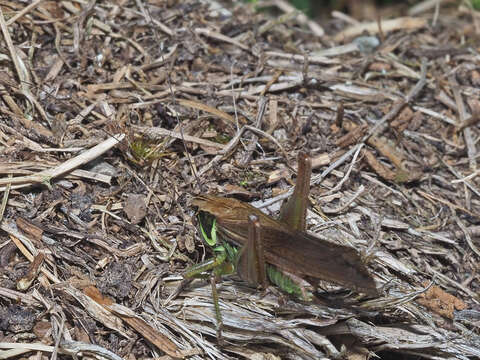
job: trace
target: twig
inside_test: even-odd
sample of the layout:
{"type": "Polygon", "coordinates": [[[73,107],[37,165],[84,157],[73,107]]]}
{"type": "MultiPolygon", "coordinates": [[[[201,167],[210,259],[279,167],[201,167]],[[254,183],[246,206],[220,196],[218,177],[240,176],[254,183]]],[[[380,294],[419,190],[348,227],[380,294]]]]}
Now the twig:
{"type": "Polygon", "coordinates": [[[250,51],[250,47],[247,46],[229,37],[222,34],[209,29],[203,28],[195,28],[195,33],[204,35],[220,41],[226,42],[241,48],[242,49],[248,51],[250,51]]]}
{"type": "MultiPolygon", "coordinates": [[[[24,186],[28,186],[32,184],[36,184],[43,183],[48,184],[50,180],[69,172],[76,168],[85,164],[101,155],[123,140],[125,136],[124,134],[118,134],[108,138],[108,139],[90,149],[71,159],[70,159],[54,168],[45,170],[33,175],[16,177],[7,179],[0,179],[0,185],[12,184],[24,184],[24,186]]],[[[5,187],[0,187],[0,191],[5,191],[5,187]]]]}
{"type": "Polygon", "coordinates": [[[407,95],[403,101],[393,106],[391,110],[374,126],[362,140],[362,142],[366,142],[367,139],[372,136],[379,136],[387,127],[385,123],[393,119],[403,108],[406,105],[414,99],[420,92],[426,84],[426,60],[422,58],[421,69],[421,75],[420,79],[407,95]]]}
{"type": "MultiPolygon", "coordinates": [[[[11,183],[8,183],[5,188],[4,194],[0,209],[0,223],[2,222],[4,214],[4,212],[6,208],[10,191],[11,185],[11,183]]],[[[9,174],[8,178],[10,179],[12,178],[12,174],[9,174]]]]}
{"type": "MultiPolygon", "coordinates": [[[[319,175],[313,176],[310,181],[310,186],[316,185],[323,181],[324,178],[336,168],[345,162],[350,156],[356,152],[359,147],[364,146],[361,144],[357,144],[356,146],[352,147],[349,151],[344,154],[319,175]]],[[[293,185],[288,191],[275,197],[269,199],[263,202],[257,208],[263,208],[268,207],[275,203],[286,199],[290,197],[293,193],[294,187],[293,189],[293,185]]]]}
{"type": "Polygon", "coordinates": [[[335,214],[340,213],[350,206],[355,200],[357,198],[365,191],[365,186],[361,185],[357,190],[353,196],[340,206],[334,209],[328,209],[322,208],[322,211],[326,214],[335,214]]]}
{"type": "MultiPolygon", "coordinates": [[[[466,112],[465,105],[460,92],[459,86],[456,80],[454,75],[452,74],[448,80],[452,90],[457,108],[458,116],[459,114],[460,124],[464,124],[468,116],[466,112]]],[[[468,127],[463,129],[464,140],[467,147],[467,153],[469,161],[470,170],[475,171],[477,167],[475,156],[476,152],[475,143],[474,143],[472,130],[468,127]]]]}
{"type": "Polygon", "coordinates": [[[182,137],[181,132],[177,132],[158,127],[148,127],[135,125],[131,127],[134,131],[147,137],[151,139],[158,139],[166,136],[182,140],[182,139],[186,142],[190,142],[195,143],[206,146],[219,149],[224,149],[225,145],[207,140],[197,137],[184,134],[182,137]]]}
{"type": "Polygon", "coordinates": [[[461,229],[463,232],[468,245],[475,254],[480,257],[480,251],[474,244],[471,238],[470,233],[462,222],[454,212],[452,211],[453,214],[452,214],[457,224],[461,229]]]}
{"type": "Polygon", "coordinates": [[[15,49],[6,24],[2,9],[0,7],[0,27],[6,44],[10,54],[10,58],[14,65],[17,75],[18,78],[22,83],[25,79],[23,73],[20,66],[17,53],[15,49]]]}
{"type": "Polygon", "coordinates": [[[8,26],[12,24],[17,20],[32,10],[40,4],[40,3],[45,0],[35,0],[34,2],[28,5],[11,18],[10,19],[6,21],[6,25],[8,26]]]}
{"type": "Polygon", "coordinates": [[[344,177],[339,181],[335,187],[323,194],[322,195],[322,196],[326,196],[340,190],[343,184],[348,178],[352,170],[358,156],[364,144],[359,144],[359,146],[355,146],[356,150],[351,163],[344,177]]]}
{"type": "MultiPolygon", "coordinates": [[[[475,187],[468,181],[469,177],[463,178],[463,175],[458,172],[450,165],[445,161],[442,158],[441,160],[443,164],[452,174],[456,176],[459,180],[453,180],[452,183],[458,182],[462,182],[474,193],[479,197],[480,197],[480,191],[475,187]]],[[[468,176],[475,176],[478,171],[480,171],[480,170],[478,170],[468,176]]]]}
{"type": "MultiPolygon", "coordinates": [[[[266,107],[268,100],[268,98],[264,96],[260,96],[257,108],[257,114],[254,126],[253,127],[257,129],[260,129],[263,117],[265,113],[266,107]]],[[[258,138],[255,134],[251,134],[250,138],[248,140],[251,142],[247,146],[246,152],[240,164],[240,165],[245,166],[249,163],[251,157],[254,150],[257,145],[258,138]]]]}
{"type": "Polygon", "coordinates": [[[236,134],[218,155],[217,155],[205,166],[198,171],[198,175],[199,177],[209,170],[225,156],[233,150],[233,149],[238,143],[242,135],[245,130],[249,130],[262,136],[266,138],[272,142],[278,147],[287,163],[288,165],[288,159],[287,155],[285,151],[281,145],[274,137],[267,133],[261,130],[249,125],[244,125],[236,134]]]}

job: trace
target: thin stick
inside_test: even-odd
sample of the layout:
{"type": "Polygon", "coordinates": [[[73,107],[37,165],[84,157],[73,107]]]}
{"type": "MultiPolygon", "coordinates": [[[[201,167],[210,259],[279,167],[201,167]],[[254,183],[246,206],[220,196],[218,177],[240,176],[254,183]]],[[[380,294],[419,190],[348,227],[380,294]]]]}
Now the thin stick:
{"type": "Polygon", "coordinates": [[[362,140],[362,142],[366,142],[369,137],[373,136],[377,136],[381,134],[387,127],[385,123],[393,119],[403,108],[406,105],[414,99],[420,92],[426,84],[426,60],[422,59],[420,79],[407,95],[403,101],[392,107],[392,109],[367,133],[362,140]]]}
{"type": "Polygon", "coordinates": [[[456,212],[452,211],[453,219],[454,217],[456,224],[460,227],[463,232],[468,245],[475,254],[480,257],[480,251],[475,245],[472,240],[469,232],[466,227],[455,213],[456,212]]]}
{"type": "MultiPolygon", "coordinates": [[[[11,183],[8,183],[5,188],[4,194],[0,210],[0,223],[2,222],[5,209],[7,205],[9,194],[11,187],[11,183]]],[[[12,174],[9,174],[8,178],[11,179],[12,179],[12,174]]]]}
{"type": "Polygon", "coordinates": [[[14,16],[7,21],[6,20],[6,25],[8,26],[12,24],[17,20],[29,12],[40,4],[43,0],[37,0],[35,1],[24,8],[20,11],[14,16]]]}
{"type": "MultiPolygon", "coordinates": [[[[80,166],[81,166],[98,157],[116,145],[124,139],[125,134],[118,134],[108,138],[108,139],[86,151],[71,159],[70,159],[56,167],[42,171],[36,174],[5,179],[0,179],[0,185],[13,184],[27,184],[26,186],[37,183],[47,183],[52,179],[67,173],[80,166]]],[[[0,191],[4,191],[5,188],[0,188],[0,191]]]]}
{"type": "Polygon", "coordinates": [[[6,24],[2,9],[0,7],[0,27],[3,34],[4,39],[10,54],[10,57],[14,65],[17,75],[18,78],[21,82],[25,80],[21,70],[16,51],[13,44],[12,40],[8,31],[7,24],[6,24]]]}

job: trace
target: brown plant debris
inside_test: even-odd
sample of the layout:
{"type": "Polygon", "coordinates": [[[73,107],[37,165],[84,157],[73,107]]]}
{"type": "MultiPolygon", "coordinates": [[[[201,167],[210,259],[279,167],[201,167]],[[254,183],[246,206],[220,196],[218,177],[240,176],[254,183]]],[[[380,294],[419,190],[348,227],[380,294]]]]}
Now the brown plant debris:
{"type": "Polygon", "coordinates": [[[372,1],[346,1],[353,14],[323,11],[312,19],[282,0],[266,2],[185,0],[19,1],[0,1],[0,193],[0,358],[6,358],[211,359],[362,359],[373,358],[480,359],[480,183],[479,170],[480,128],[479,13],[462,1],[406,1],[379,7],[372,1]],[[369,297],[323,280],[316,285],[314,302],[303,302],[272,286],[263,291],[247,286],[233,273],[216,283],[223,322],[223,347],[217,343],[216,320],[208,271],[186,285],[184,271],[218,254],[203,241],[192,199],[201,195],[221,195],[245,201],[276,218],[283,200],[288,199],[297,180],[296,158],[300,150],[310,154],[313,168],[306,224],[311,237],[351,247],[380,294],[369,297]]]}
{"type": "MultiPolygon", "coordinates": [[[[446,292],[437,286],[433,285],[423,294],[416,300],[418,303],[425,306],[437,314],[442,316],[453,320],[454,316],[454,312],[457,310],[462,310],[466,309],[467,305],[463,301],[452,295],[446,292]]],[[[426,287],[427,285],[425,282],[424,284],[426,287]]]]}

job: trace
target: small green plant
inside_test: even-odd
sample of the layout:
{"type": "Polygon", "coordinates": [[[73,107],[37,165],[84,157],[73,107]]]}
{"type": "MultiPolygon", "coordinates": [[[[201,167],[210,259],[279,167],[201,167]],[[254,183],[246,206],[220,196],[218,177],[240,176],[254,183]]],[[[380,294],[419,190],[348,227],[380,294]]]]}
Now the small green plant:
{"type": "Polygon", "coordinates": [[[300,10],[305,13],[308,17],[312,17],[313,8],[312,7],[314,3],[310,0],[290,0],[290,2],[296,9],[300,10]]]}
{"type": "Polygon", "coordinates": [[[248,172],[245,173],[243,178],[239,183],[239,185],[243,187],[247,187],[250,181],[251,182],[254,178],[255,176],[253,172],[248,171],[248,172]]]}
{"type": "Polygon", "coordinates": [[[160,150],[163,146],[144,139],[136,139],[130,143],[130,150],[131,156],[130,160],[138,165],[143,166],[150,163],[166,154],[160,150]]]}
{"type": "Polygon", "coordinates": [[[224,134],[218,134],[213,140],[218,143],[223,144],[227,144],[232,138],[231,136],[224,134]]]}
{"type": "Polygon", "coordinates": [[[480,0],[470,0],[471,2],[471,6],[472,4],[473,9],[478,10],[480,10],[480,0]]]}

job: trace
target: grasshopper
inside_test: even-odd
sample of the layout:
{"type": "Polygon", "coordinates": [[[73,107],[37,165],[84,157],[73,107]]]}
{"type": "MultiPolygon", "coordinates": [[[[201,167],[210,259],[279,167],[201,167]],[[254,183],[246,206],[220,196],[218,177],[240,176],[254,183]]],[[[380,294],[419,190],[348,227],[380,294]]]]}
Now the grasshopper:
{"type": "Polygon", "coordinates": [[[293,294],[302,299],[307,299],[311,297],[304,287],[299,285],[296,279],[306,279],[308,283],[313,284],[319,280],[324,280],[341,285],[353,290],[373,296],[378,295],[378,290],[359,253],[353,248],[318,238],[306,232],[306,217],[311,171],[311,159],[305,152],[298,155],[298,177],[293,194],[282,207],[278,221],[249,204],[236,199],[205,195],[196,197],[193,201],[193,205],[199,208],[199,228],[203,238],[213,249],[214,257],[187,270],[183,277],[189,279],[204,275],[211,270],[210,276],[217,323],[217,339],[221,339],[222,320],[218,303],[218,296],[216,288],[216,280],[222,275],[231,274],[236,271],[241,279],[254,286],[267,287],[269,281],[288,293],[293,294]]]}

